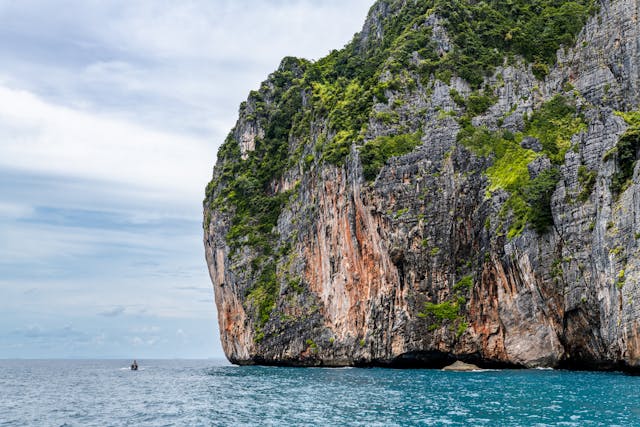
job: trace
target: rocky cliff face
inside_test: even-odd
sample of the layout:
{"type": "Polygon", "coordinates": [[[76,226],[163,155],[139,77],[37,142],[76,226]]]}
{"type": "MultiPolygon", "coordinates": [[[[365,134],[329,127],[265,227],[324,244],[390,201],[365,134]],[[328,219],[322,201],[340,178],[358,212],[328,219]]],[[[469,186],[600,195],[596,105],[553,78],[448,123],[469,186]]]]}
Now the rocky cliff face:
{"type": "Polygon", "coordinates": [[[375,365],[440,367],[456,358],[488,366],[640,369],[640,186],[636,161],[640,144],[640,7],[637,0],[605,0],[549,62],[527,58],[527,51],[506,46],[497,63],[476,66],[484,71],[477,80],[456,59],[461,47],[452,14],[434,4],[420,10],[412,1],[377,1],[363,29],[347,47],[314,64],[289,57],[241,107],[239,121],[221,149],[204,205],[204,238],[206,257],[215,291],[223,349],[231,362],[316,366],[375,365]]]}

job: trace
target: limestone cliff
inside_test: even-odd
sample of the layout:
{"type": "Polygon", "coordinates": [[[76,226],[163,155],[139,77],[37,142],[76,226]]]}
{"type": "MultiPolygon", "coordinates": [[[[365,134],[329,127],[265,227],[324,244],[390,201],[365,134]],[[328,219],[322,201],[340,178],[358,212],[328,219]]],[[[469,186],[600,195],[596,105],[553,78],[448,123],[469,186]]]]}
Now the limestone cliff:
{"type": "Polygon", "coordinates": [[[380,0],[373,6],[362,31],[346,47],[315,63],[289,57],[241,106],[239,120],[221,148],[204,204],[204,245],[215,294],[223,349],[232,363],[319,366],[372,365],[441,367],[456,358],[484,366],[538,366],[633,370],[640,367],[640,185],[637,162],[640,145],[640,8],[638,0],[555,2],[524,2],[523,9],[503,10],[494,5],[436,1],[380,0]]]}

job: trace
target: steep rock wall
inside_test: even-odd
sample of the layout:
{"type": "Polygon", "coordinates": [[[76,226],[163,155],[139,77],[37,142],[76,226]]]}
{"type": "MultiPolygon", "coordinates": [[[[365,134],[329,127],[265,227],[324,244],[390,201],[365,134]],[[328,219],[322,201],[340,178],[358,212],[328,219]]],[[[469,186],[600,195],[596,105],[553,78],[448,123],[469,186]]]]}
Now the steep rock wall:
{"type": "MultiPolygon", "coordinates": [[[[380,75],[385,95],[374,103],[361,140],[348,145],[345,161],[333,164],[318,154],[319,147],[338,137],[325,114],[311,113],[303,132],[289,131],[285,144],[291,160],[265,190],[273,197],[282,197],[272,229],[256,236],[268,236],[266,243],[252,244],[255,236],[238,228],[240,207],[229,202],[228,175],[240,171],[274,132],[259,115],[280,108],[279,92],[299,90],[299,111],[311,105],[321,87],[302,89],[279,82],[285,74],[302,79],[306,64],[289,60],[242,106],[239,121],[219,157],[205,202],[204,240],[206,257],[215,291],[223,349],[232,362],[242,364],[440,366],[456,358],[490,366],[539,366],[607,369],[640,367],[639,304],[640,187],[637,166],[627,184],[615,187],[621,168],[619,142],[632,125],[615,112],[637,111],[640,101],[640,29],[637,0],[604,1],[580,33],[573,48],[561,48],[555,65],[543,81],[535,78],[531,65],[519,58],[498,68],[485,80],[484,93],[493,96],[491,106],[469,118],[474,128],[526,136],[530,118],[559,95],[571,100],[580,122],[559,162],[531,142],[527,167],[531,180],[557,167],[557,179],[549,191],[550,227],[538,230],[530,223],[519,227],[512,187],[496,185],[497,154],[483,153],[460,138],[467,109],[458,97],[469,100],[478,92],[455,74],[448,83],[433,75],[426,80],[408,70],[395,77],[391,68],[380,75]],[[372,181],[365,178],[362,146],[370,141],[397,134],[416,135],[420,142],[411,152],[387,159],[372,181]]],[[[384,38],[383,20],[397,12],[398,2],[377,2],[355,44],[361,51],[384,38]]],[[[432,46],[443,56],[453,48],[440,18],[430,14],[422,24],[430,30],[432,46]]]]}

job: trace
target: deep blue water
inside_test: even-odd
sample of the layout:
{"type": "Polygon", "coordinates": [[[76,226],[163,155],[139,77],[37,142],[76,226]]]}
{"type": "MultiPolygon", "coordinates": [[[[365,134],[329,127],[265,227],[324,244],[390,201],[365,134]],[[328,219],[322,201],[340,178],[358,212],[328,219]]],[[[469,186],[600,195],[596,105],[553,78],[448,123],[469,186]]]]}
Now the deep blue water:
{"type": "Polygon", "coordinates": [[[304,369],[261,367],[234,367],[218,361],[139,361],[142,370],[133,373],[126,369],[128,361],[0,361],[0,426],[233,426],[238,425],[311,426],[395,426],[428,425],[479,426],[543,426],[548,425],[581,426],[601,425],[640,426],[640,378],[614,373],[582,373],[558,371],[498,371],[459,373],[425,370],[345,369],[304,369]]]}

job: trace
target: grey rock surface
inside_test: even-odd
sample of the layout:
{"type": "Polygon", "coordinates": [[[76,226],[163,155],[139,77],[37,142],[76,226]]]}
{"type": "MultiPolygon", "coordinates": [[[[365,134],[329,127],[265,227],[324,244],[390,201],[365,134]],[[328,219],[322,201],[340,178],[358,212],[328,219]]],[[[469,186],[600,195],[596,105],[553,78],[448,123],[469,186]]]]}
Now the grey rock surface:
{"type": "MultiPolygon", "coordinates": [[[[640,185],[637,166],[630,185],[620,195],[612,194],[611,183],[619,168],[610,153],[628,126],[615,112],[637,110],[640,105],[640,32],[638,0],[605,0],[598,15],[591,18],[572,47],[558,51],[558,62],[543,82],[537,81],[523,59],[498,69],[486,82],[498,100],[485,113],[473,118],[473,125],[516,132],[524,130],[524,117],[558,94],[567,93],[569,82],[587,127],[573,136],[551,199],[552,228],[542,234],[528,226],[516,236],[507,236],[503,226],[514,219],[500,216],[509,195],[504,191],[489,192],[488,170],[494,159],[478,155],[457,142],[459,108],[451,97],[451,88],[466,97],[471,91],[467,83],[454,76],[448,84],[434,78],[411,91],[387,90],[388,102],[375,104],[365,140],[396,133],[421,131],[421,144],[409,154],[389,159],[372,183],[364,180],[360,155],[355,145],[343,166],[315,162],[308,167],[293,165],[273,187],[275,191],[292,191],[289,202],[278,218],[273,248],[291,247],[291,255],[276,265],[279,288],[273,311],[261,329],[256,328],[256,311],[247,297],[255,282],[250,264],[260,255],[246,248],[233,254],[225,238],[231,227],[231,212],[205,205],[204,249],[214,287],[223,347],[231,362],[319,366],[371,365],[444,367],[457,358],[485,366],[562,367],[604,369],[640,369],[640,299],[640,185]],[[424,310],[430,304],[448,304],[457,310],[455,318],[438,319],[424,310]],[[379,120],[380,113],[393,111],[400,118],[396,124],[379,120]],[[584,177],[586,173],[593,179],[588,189],[584,177]]],[[[233,132],[243,156],[255,149],[255,140],[266,133],[253,118],[257,105],[250,97],[233,132]]],[[[393,12],[391,2],[378,2],[358,38],[362,49],[384,37],[380,19],[393,12]]],[[[328,124],[320,119],[310,123],[309,140],[289,142],[308,156],[328,124]]],[[[433,40],[443,54],[453,48],[438,16],[432,16],[425,25],[432,26],[433,40]]],[[[532,180],[553,166],[551,160],[543,156],[526,165],[532,180]]],[[[537,154],[543,147],[534,137],[523,139],[522,146],[537,154]]],[[[219,159],[213,177],[223,173],[224,159],[219,159]]],[[[268,109],[270,104],[268,81],[263,95],[268,109]]]]}
{"type": "Polygon", "coordinates": [[[443,371],[464,372],[470,372],[482,370],[477,366],[472,364],[465,363],[460,361],[457,361],[452,364],[443,368],[443,371]]]}

